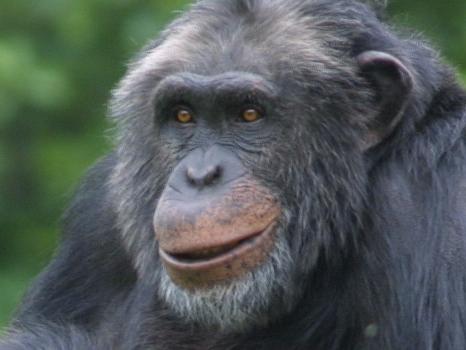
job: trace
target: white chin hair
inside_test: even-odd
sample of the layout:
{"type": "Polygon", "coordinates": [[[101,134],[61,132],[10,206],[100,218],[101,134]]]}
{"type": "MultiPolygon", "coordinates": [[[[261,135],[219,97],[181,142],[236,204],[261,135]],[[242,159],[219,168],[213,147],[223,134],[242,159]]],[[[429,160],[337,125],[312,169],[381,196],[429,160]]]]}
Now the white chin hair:
{"type": "Polygon", "coordinates": [[[240,278],[208,289],[186,290],[173,283],[165,270],[162,273],[158,290],[159,296],[178,316],[188,321],[205,327],[214,328],[224,331],[243,331],[254,326],[264,325],[273,320],[274,316],[290,311],[297,299],[295,282],[291,274],[293,263],[289,248],[284,239],[279,239],[269,258],[262,266],[240,278]]]}

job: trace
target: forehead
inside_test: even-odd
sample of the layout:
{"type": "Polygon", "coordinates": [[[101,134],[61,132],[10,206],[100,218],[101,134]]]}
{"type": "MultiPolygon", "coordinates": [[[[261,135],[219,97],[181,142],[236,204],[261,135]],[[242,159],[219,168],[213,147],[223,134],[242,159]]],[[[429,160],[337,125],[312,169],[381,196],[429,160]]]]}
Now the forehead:
{"type": "Polygon", "coordinates": [[[328,41],[332,40],[314,27],[316,21],[311,14],[303,15],[300,8],[286,5],[287,1],[271,1],[256,2],[256,6],[247,9],[233,11],[230,7],[221,5],[222,1],[217,2],[217,7],[195,8],[177,20],[165,33],[164,38],[159,45],[149,50],[139,63],[137,70],[142,75],[160,71],[188,71],[199,74],[212,75],[223,73],[227,71],[244,71],[263,74],[274,74],[278,72],[297,71],[308,68],[312,65],[332,65],[332,56],[328,51],[328,41]]]}
{"type": "Polygon", "coordinates": [[[175,21],[162,35],[158,44],[148,50],[130,66],[129,72],[120,84],[114,96],[118,99],[144,99],[144,94],[149,94],[158,82],[168,76],[182,72],[187,72],[200,75],[212,76],[234,71],[239,71],[256,74],[279,83],[284,80],[300,85],[307,84],[311,81],[329,82],[338,80],[345,76],[353,76],[352,65],[342,64],[342,56],[333,49],[342,46],[342,38],[326,28],[325,20],[312,10],[312,2],[295,0],[284,1],[279,0],[232,1],[203,1],[175,21]],[[246,2],[250,5],[242,8],[234,5],[246,2]]]}

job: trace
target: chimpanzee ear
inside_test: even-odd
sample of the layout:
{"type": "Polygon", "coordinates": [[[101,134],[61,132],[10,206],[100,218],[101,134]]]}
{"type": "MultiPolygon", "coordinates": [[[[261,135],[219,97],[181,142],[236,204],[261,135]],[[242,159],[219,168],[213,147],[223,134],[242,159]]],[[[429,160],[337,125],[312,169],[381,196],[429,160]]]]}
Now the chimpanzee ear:
{"type": "Polygon", "coordinates": [[[369,124],[369,134],[364,142],[363,149],[366,150],[378,144],[385,138],[390,135],[400,120],[409,98],[413,87],[413,79],[411,74],[407,67],[397,58],[389,54],[378,51],[367,51],[357,56],[357,62],[360,68],[362,75],[368,80],[375,90],[376,102],[378,105],[377,113],[373,119],[369,124]]]}

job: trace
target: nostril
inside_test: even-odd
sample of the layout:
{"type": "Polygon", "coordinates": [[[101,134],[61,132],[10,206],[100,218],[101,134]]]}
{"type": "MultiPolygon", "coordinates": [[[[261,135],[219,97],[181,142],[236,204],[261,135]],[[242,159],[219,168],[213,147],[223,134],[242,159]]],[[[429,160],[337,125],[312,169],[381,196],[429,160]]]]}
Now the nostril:
{"type": "Polygon", "coordinates": [[[186,171],[186,175],[188,183],[193,186],[196,186],[197,182],[197,177],[196,172],[192,167],[188,167],[186,171]]]}
{"type": "Polygon", "coordinates": [[[187,181],[191,186],[200,187],[208,186],[212,185],[221,178],[222,174],[222,168],[218,165],[214,166],[210,166],[205,169],[199,170],[192,167],[188,167],[186,171],[187,181]]]}
{"type": "Polygon", "coordinates": [[[194,176],[193,175],[192,169],[188,169],[186,175],[187,175],[186,177],[189,184],[189,185],[194,186],[196,186],[196,180],[194,176]]]}
{"type": "Polygon", "coordinates": [[[204,184],[207,185],[212,185],[215,181],[219,180],[222,174],[222,169],[221,167],[217,165],[209,168],[204,179],[204,184]]]}

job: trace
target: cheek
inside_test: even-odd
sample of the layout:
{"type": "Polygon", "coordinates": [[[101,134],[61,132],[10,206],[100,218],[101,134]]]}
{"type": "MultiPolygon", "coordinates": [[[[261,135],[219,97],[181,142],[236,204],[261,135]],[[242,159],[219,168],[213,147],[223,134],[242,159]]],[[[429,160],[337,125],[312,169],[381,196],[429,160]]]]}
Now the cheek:
{"type": "Polygon", "coordinates": [[[186,145],[186,144],[177,139],[178,138],[169,137],[169,135],[163,135],[156,140],[155,149],[151,152],[154,152],[154,155],[159,162],[157,167],[158,171],[167,172],[167,178],[169,174],[184,157],[188,154],[189,150],[186,145]]]}

